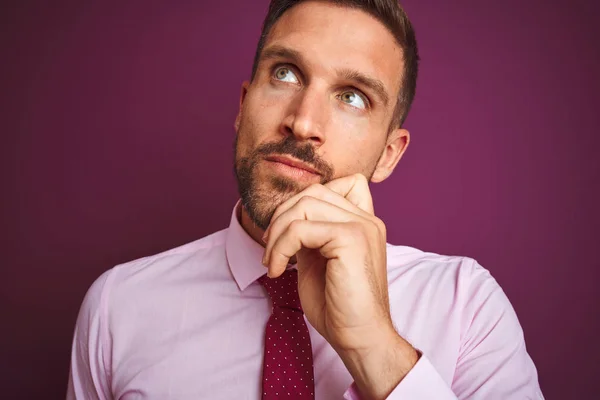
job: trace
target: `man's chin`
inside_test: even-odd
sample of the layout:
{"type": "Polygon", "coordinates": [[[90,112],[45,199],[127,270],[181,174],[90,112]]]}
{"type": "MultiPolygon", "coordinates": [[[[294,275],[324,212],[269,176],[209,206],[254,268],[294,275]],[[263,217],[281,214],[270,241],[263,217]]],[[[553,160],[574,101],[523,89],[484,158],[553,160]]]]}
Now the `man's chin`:
{"type": "Polygon", "coordinates": [[[267,187],[256,188],[248,199],[242,199],[249,216],[255,224],[263,230],[267,228],[270,223],[272,217],[278,207],[286,201],[301,191],[302,189],[293,185],[267,185],[267,187]]]}
{"type": "Polygon", "coordinates": [[[302,185],[295,181],[288,178],[278,177],[273,177],[271,180],[271,188],[274,192],[282,195],[291,197],[300,192],[304,189],[310,185],[308,184],[302,185]]]}

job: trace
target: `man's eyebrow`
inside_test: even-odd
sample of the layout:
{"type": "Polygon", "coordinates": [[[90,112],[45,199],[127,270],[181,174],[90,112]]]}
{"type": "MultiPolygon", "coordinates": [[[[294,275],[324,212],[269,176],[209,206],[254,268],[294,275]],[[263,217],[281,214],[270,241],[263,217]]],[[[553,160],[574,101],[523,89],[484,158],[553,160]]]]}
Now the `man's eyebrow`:
{"type": "Polygon", "coordinates": [[[370,77],[358,71],[344,68],[336,70],[336,73],[342,78],[349,81],[354,81],[372,90],[378,96],[379,96],[385,107],[389,102],[389,96],[382,81],[378,79],[370,77]]]}
{"type": "Polygon", "coordinates": [[[277,45],[274,45],[263,50],[260,59],[262,61],[272,59],[288,59],[295,62],[300,63],[303,59],[302,55],[298,51],[285,47],[277,45]]]}

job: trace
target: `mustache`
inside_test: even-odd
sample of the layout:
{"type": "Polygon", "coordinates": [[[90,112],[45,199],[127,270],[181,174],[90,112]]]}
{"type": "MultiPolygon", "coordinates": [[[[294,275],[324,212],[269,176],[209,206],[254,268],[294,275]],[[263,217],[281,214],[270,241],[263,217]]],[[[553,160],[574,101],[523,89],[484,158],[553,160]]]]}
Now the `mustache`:
{"type": "Polygon", "coordinates": [[[300,143],[291,136],[288,136],[279,142],[272,142],[266,143],[258,147],[255,151],[255,156],[284,155],[288,155],[310,165],[325,177],[329,177],[333,176],[333,168],[316,154],[314,147],[309,143],[300,143]]]}

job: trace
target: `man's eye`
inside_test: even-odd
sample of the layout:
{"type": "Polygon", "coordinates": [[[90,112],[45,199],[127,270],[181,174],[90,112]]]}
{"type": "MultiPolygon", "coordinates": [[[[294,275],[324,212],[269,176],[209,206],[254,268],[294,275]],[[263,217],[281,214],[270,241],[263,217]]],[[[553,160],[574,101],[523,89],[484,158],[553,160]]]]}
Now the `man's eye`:
{"type": "Polygon", "coordinates": [[[285,82],[298,83],[298,79],[294,73],[289,68],[285,67],[280,67],[275,70],[275,78],[278,80],[285,82]]]}
{"type": "Polygon", "coordinates": [[[347,92],[343,92],[340,96],[340,99],[344,102],[350,105],[360,109],[365,109],[366,105],[365,101],[360,95],[353,91],[345,91],[347,92]]]}

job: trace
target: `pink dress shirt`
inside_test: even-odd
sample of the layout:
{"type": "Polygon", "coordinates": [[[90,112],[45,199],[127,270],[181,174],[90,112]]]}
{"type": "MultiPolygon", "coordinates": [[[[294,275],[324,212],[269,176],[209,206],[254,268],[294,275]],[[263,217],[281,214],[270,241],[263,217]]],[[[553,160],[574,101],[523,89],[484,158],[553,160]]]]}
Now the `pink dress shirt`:
{"type": "MultiPolygon", "coordinates": [[[[92,285],[85,297],[75,326],[67,399],[175,399],[180,400],[195,399],[260,399],[265,326],[271,312],[268,294],[256,280],[267,271],[261,263],[263,248],[249,237],[238,222],[239,206],[235,207],[229,228],[169,251],[116,266],[102,274],[92,285]]],[[[399,333],[423,354],[417,364],[390,394],[389,399],[543,399],[534,365],[526,350],[522,329],[509,300],[489,272],[472,259],[424,252],[410,247],[387,244],[389,293],[392,318],[399,333]]],[[[333,348],[308,324],[313,350],[316,399],[359,399],[351,376],[333,348]]]]}

